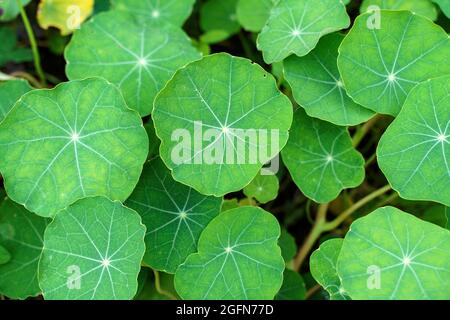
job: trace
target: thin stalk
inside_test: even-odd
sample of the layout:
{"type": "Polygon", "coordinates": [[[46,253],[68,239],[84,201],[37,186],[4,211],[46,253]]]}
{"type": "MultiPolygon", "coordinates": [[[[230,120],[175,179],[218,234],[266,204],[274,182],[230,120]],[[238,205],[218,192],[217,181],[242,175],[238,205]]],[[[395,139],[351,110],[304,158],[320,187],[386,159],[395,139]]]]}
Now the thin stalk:
{"type": "Polygon", "coordinates": [[[167,291],[162,288],[161,288],[159,271],[153,270],[155,279],[155,288],[158,293],[164,296],[165,296],[171,300],[177,300],[177,299],[174,295],[167,291]]]}
{"type": "Polygon", "coordinates": [[[41,65],[41,61],[39,52],[35,36],[29,20],[24,8],[20,0],[16,0],[25,28],[27,32],[31,47],[34,59],[34,63],[36,71],[40,79],[43,86],[47,85],[45,76],[41,65]]]}
{"type": "Polygon", "coordinates": [[[33,76],[30,74],[26,72],[20,71],[16,71],[12,73],[11,72],[11,76],[18,78],[21,78],[27,80],[32,85],[36,88],[41,89],[39,88],[43,88],[42,84],[33,76]]]}
{"type": "Polygon", "coordinates": [[[379,115],[377,115],[368,121],[363,125],[359,127],[353,137],[353,145],[355,148],[358,147],[361,142],[366,135],[379,119],[379,115]]]}

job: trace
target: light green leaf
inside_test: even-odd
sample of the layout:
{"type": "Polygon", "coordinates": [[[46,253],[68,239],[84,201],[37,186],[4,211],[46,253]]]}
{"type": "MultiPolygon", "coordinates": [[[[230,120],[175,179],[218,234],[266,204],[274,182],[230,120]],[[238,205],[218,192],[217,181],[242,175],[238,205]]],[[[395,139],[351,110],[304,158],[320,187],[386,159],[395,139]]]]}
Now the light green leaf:
{"type": "MultiPolygon", "coordinates": [[[[0,20],[1,22],[8,21],[15,19],[19,14],[20,12],[19,8],[17,4],[17,0],[2,0],[4,1],[0,1],[0,11],[4,10],[3,11],[3,14],[0,15],[0,20]]],[[[20,0],[23,6],[26,6],[32,0],[20,0]]]]}
{"type": "Polygon", "coordinates": [[[83,79],[90,76],[97,76],[102,77],[118,86],[121,90],[129,107],[137,111],[143,116],[150,114],[156,94],[161,90],[177,69],[192,61],[200,58],[200,54],[192,45],[186,34],[178,28],[170,25],[162,27],[155,27],[150,24],[138,23],[132,16],[122,12],[111,11],[99,14],[81,27],[74,35],[65,52],[67,63],[66,71],[69,79],[83,79]],[[92,50],[93,46],[102,50],[92,50]]]}
{"type": "Polygon", "coordinates": [[[417,218],[393,207],[384,207],[376,210],[366,217],[356,220],[351,227],[345,238],[338,261],[338,273],[342,281],[343,287],[354,300],[365,299],[450,299],[450,236],[449,231],[417,218]]]}
{"type": "Polygon", "coordinates": [[[273,200],[277,197],[279,188],[279,183],[278,178],[274,175],[264,175],[258,174],[252,181],[252,182],[243,189],[245,196],[256,199],[259,202],[263,204],[273,200]]]}
{"type": "Polygon", "coordinates": [[[331,300],[348,300],[349,298],[342,285],[336,269],[338,259],[344,239],[331,239],[321,244],[319,248],[313,252],[310,258],[310,267],[311,273],[314,278],[329,294],[331,300]]]}
{"type": "Polygon", "coordinates": [[[377,151],[378,164],[392,186],[404,199],[417,200],[428,200],[438,202],[450,207],[450,107],[450,76],[446,76],[427,81],[414,88],[410,93],[400,113],[383,135],[379,143],[377,151]]]}
{"type": "MultiPolygon", "coordinates": [[[[10,261],[11,257],[10,253],[2,246],[0,244],[0,265],[6,264],[6,263],[10,261]]],[[[1,292],[1,287],[0,290],[1,292]]]]}
{"type": "Polygon", "coordinates": [[[11,198],[37,214],[48,217],[82,197],[100,195],[123,201],[130,195],[136,184],[148,153],[148,139],[140,118],[137,113],[127,108],[119,91],[116,87],[101,79],[88,79],[61,84],[51,90],[34,90],[23,96],[0,125],[0,170],[4,178],[7,192],[11,198]]]}
{"type": "Polygon", "coordinates": [[[207,197],[186,186],[175,181],[168,170],[159,158],[156,158],[145,165],[140,181],[133,193],[125,204],[140,214],[147,228],[146,241],[146,253],[143,261],[152,268],[166,272],[174,273],[179,265],[185,261],[188,255],[196,251],[198,238],[205,227],[212,219],[220,213],[222,202],[221,198],[207,197]]]}
{"type": "Polygon", "coordinates": [[[314,50],[304,57],[291,56],[284,61],[284,71],[286,79],[292,89],[294,97],[298,104],[305,109],[308,115],[343,126],[356,125],[366,121],[374,115],[374,112],[363,107],[353,102],[347,95],[337,67],[338,48],[344,37],[344,36],[338,33],[334,33],[323,37],[314,50]]]}
{"type": "Polygon", "coordinates": [[[58,213],[52,223],[47,227],[44,237],[44,247],[39,265],[39,281],[45,299],[50,300],[58,299],[75,300],[132,299],[137,291],[137,279],[145,247],[144,241],[145,229],[138,214],[119,203],[100,197],[82,199],[58,213]]]}
{"type": "Polygon", "coordinates": [[[244,29],[253,32],[257,32],[261,31],[270,16],[270,12],[274,5],[278,0],[238,0],[236,9],[237,19],[244,29]]]}
{"type": "Polygon", "coordinates": [[[360,12],[364,13],[371,10],[371,6],[375,6],[380,9],[395,10],[408,10],[417,14],[422,15],[432,20],[436,20],[438,13],[436,8],[430,0],[364,0],[360,8],[360,12]]]}
{"type": "Polygon", "coordinates": [[[199,238],[198,252],[189,256],[184,264],[180,266],[175,275],[175,287],[180,296],[184,299],[231,299],[235,300],[250,299],[273,299],[282,284],[284,262],[277,241],[280,235],[280,228],[276,219],[269,213],[259,208],[253,207],[241,207],[223,213],[216,217],[206,228],[199,238]]]}
{"type": "Polygon", "coordinates": [[[353,27],[343,41],[339,49],[338,66],[348,94],[357,103],[379,113],[397,116],[408,94],[415,85],[425,80],[450,73],[450,65],[446,59],[450,54],[450,40],[444,30],[427,19],[407,11],[390,11],[382,10],[377,12],[363,14],[356,19],[353,27]],[[378,19],[380,23],[379,29],[376,23],[378,19]]]}
{"type": "Polygon", "coordinates": [[[265,62],[269,64],[275,62],[281,61],[292,54],[299,56],[303,56],[309,53],[317,44],[320,38],[324,35],[339,30],[347,28],[350,24],[350,20],[343,3],[339,0],[323,0],[319,2],[315,0],[282,0],[271,11],[269,19],[257,39],[257,48],[263,52],[265,62]]]}
{"type": "Polygon", "coordinates": [[[161,23],[170,23],[181,27],[190,15],[192,11],[195,0],[139,0],[111,0],[113,9],[130,13],[144,20],[157,25],[161,25],[161,23]]]}
{"type": "Polygon", "coordinates": [[[343,189],[356,187],[362,183],[365,175],[364,166],[365,161],[361,154],[353,148],[350,136],[346,128],[333,125],[327,122],[309,117],[301,108],[295,112],[293,125],[288,143],[282,152],[283,159],[295,183],[307,197],[319,203],[327,203],[335,199],[343,189]]]}
{"type": "Polygon", "coordinates": [[[18,47],[18,41],[17,37],[16,30],[8,27],[0,27],[0,41],[2,45],[0,47],[0,67],[4,65],[9,62],[13,62],[18,63],[30,61],[32,60],[32,51],[28,48],[18,47]]]}
{"type": "Polygon", "coordinates": [[[300,274],[291,270],[285,269],[283,276],[283,282],[282,286],[280,290],[276,295],[275,300],[304,300],[306,297],[306,290],[305,283],[303,279],[300,274]]]}
{"type": "Polygon", "coordinates": [[[41,291],[39,287],[37,278],[38,264],[43,245],[43,237],[44,231],[49,221],[36,215],[31,213],[21,206],[15,203],[9,199],[5,199],[0,206],[0,243],[10,254],[11,258],[7,264],[0,265],[0,293],[12,299],[24,299],[31,296],[37,296],[41,291]]]}
{"type": "Polygon", "coordinates": [[[209,0],[203,4],[200,11],[200,25],[202,29],[206,32],[214,30],[221,30],[225,31],[230,35],[238,32],[240,28],[239,24],[236,17],[236,10],[237,0],[209,0]]]}
{"type": "Polygon", "coordinates": [[[297,250],[297,246],[295,240],[295,238],[285,229],[281,229],[281,234],[278,243],[281,249],[281,253],[286,263],[290,262],[294,257],[296,254],[297,250]]]}
{"type": "Polygon", "coordinates": [[[438,4],[440,8],[447,18],[450,18],[450,1],[446,0],[431,0],[435,3],[438,4]]]}
{"type": "Polygon", "coordinates": [[[222,53],[205,57],[200,61],[194,62],[178,71],[156,98],[153,114],[157,135],[162,141],[160,149],[162,159],[173,172],[174,179],[192,187],[203,194],[221,196],[227,193],[240,190],[250,183],[264,164],[273,158],[286,143],[292,119],[292,106],[288,98],[277,89],[274,78],[258,65],[252,63],[248,60],[222,53]]]}
{"type": "Polygon", "coordinates": [[[0,82],[0,123],[4,119],[19,98],[26,93],[32,89],[26,80],[20,80],[11,80],[3,82],[0,82]]]}

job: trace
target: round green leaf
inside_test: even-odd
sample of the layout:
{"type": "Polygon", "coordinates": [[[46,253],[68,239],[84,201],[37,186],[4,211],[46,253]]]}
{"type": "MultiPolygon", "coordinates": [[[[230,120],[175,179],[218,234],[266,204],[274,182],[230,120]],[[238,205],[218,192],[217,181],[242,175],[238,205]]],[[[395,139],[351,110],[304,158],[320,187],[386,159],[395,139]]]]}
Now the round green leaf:
{"type": "Polygon", "coordinates": [[[399,115],[389,127],[380,140],[377,151],[378,164],[392,186],[403,198],[413,200],[430,200],[450,206],[450,95],[450,76],[446,76],[427,81],[414,88],[410,93],[399,115]]]}
{"type": "Polygon", "coordinates": [[[438,13],[436,8],[430,0],[364,0],[360,8],[360,12],[363,13],[370,11],[372,6],[376,6],[378,9],[397,10],[408,10],[417,14],[422,15],[432,20],[436,20],[438,13]]]}
{"type": "Polygon", "coordinates": [[[311,273],[314,278],[329,294],[331,300],[348,300],[349,298],[342,286],[339,276],[336,269],[338,258],[344,239],[331,239],[321,244],[319,248],[313,252],[310,258],[310,267],[311,273]]]}
{"type": "Polygon", "coordinates": [[[240,26],[236,18],[236,10],[237,0],[209,0],[201,6],[200,15],[200,25],[202,29],[206,32],[214,30],[221,30],[226,31],[230,35],[231,35],[239,31],[240,26]]]}
{"type": "Polygon", "coordinates": [[[435,3],[438,4],[440,8],[447,18],[450,18],[450,1],[446,0],[431,0],[435,3]]]}
{"type": "Polygon", "coordinates": [[[24,205],[27,209],[43,216],[51,216],[61,209],[83,197],[100,195],[123,201],[130,195],[138,180],[148,153],[148,139],[139,115],[127,107],[118,89],[103,79],[88,79],[60,84],[52,90],[34,90],[23,96],[0,125],[0,171],[4,177],[7,194],[15,201],[24,205]]]}
{"type": "Polygon", "coordinates": [[[283,276],[283,282],[282,286],[280,290],[276,295],[275,300],[304,300],[306,297],[306,290],[305,283],[303,279],[300,274],[291,270],[285,269],[283,276]]]}
{"type": "MultiPolygon", "coordinates": [[[[5,1],[0,1],[0,11],[4,11],[3,12],[0,16],[0,20],[1,22],[8,21],[15,19],[19,14],[20,12],[19,7],[17,3],[17,0],[7,0],[5,1]]],[[[23,6],[26,6],[32,0],[20,0],[23,6]]]]}
{"type": "Polygon", "coordinates": [[[0,293],[12,299],[24,299],[31,296],[37,296],[41,291],[38,284],[37,274],[38,270],[38,264],[43,245],[43,237],[44,231],[49,221],[29,212],[23,207],[15,203],[9,199],[5,199],[0,206],[0,244],[8,251],[11,256],[9,262],[0,266],[0,293]]]}
{"type": "Polygon", "coordinates": [[[11,257],[10,253],[2,246],[0,244],[0,265],[4,264],[10,261],[11,257]]]}
{"type": "Polygon", "coordinates": [[[196,251],[198,239],[205,226],[220,212],[222,202],[221,198],[207,197],[186,186],[175,181],[168,170],[159,158],[155,158],[146,165],[140,180],[134,192],[126,202],[127,206],[135,210],[140,214],[147,228],[146,239],[146,253],[144,257],[144,262],[154,269],[174,273],[179,265],[185,261],[188,255],[196,251]]]}
{"type": "Polygon", "coordinates": [[[344,36],[338,33],[334,33],[323,37],[314,50],[304,57],[291,56],[284,61],[284,69],[285,77],[292,89],[294,97],[298,104],[305,109],[308,115],[343,126],[356,125],[366,121],[374,115],[374,112],[363,107],[353,102],[347,95],[337,67],[338,48],[344,37],[344,36]]]}
{"type": "Polygon", "coordinates": [[[8,80],[10,81],[0,82],[0,123],[4,119],[19,98],[26,93],[32,89],[26,80],[8,80]]]}
{"type": "Polygon", "coordinates": [[[274,5],[278,0],[238,0],[236,11],[238,21],[242,26],[245,29],[252,32],[257,32],[261,31],[270,16],[270,12],[274,5]]]}
{"type": "Polygon", "coordinates": [[[286,229],[281,229],[281,234],[278,243],[281,249],[281,253],[286,263],[290,262],[293,259],[297,252],[297,247],[295,239],[286,229]]]}
{"type": "Polygon", "coordinates": [[[195,0],[139,0],[111,0],[111,2],[113,9],[130,13],[147,21],[154,24],[159,25],[166,23],[170,23],[181,27],[190,15],[192,11],[195,0]]]}
{"type": "Polygon", "coordinates": [[[269,19],[267,23],[258,37],[257,42],[258,49],[262,51],[265,62],[269,64],[275,62],[281,61],[292,54],[299,56],[303,56],[309,53],[317,44],[319,40],[323,35],[339,30],[347,28],[350,24],[350,20],[343,3],[339,0],[282,0],[271,11],[269,19]]]}
{"type": "Polygon", "coordinates": [[[351,227],[345,238],[338,261],[338,272],[344,288],[353,299],[450,299],[450,236],[449,231],[417,218],[393,207],[384,207],[376,210],[366,217],[356,220],[351,227]]]}
{"type": "Polygon", "coordinates": [[[348,94],[357,103],[379,113],[394,115],[398,114],[408,94],[415,85],[425,80],[450,73],[450,65],[446,59],[450,54],[450,41],[447,34],[443,29],[425,18],[407,11],[390,11],[383,10],[364,14],[356,19],[353,27],[343,41],[339,49],[338,66],[348,94]],[[379,27],[375,21],[380,21],[379,27]]]}
{"type": "Polygon", "coordinates": [[[365,174],[364,165],[365,161],[361,154],[353,148],[351,138],[346,128],[333,125],[327,122],[309,117],[302,109],[298,109],[294,116],[294,121],[289,140],[282,152],[283,159],[295,183],[307,197],[319,203],[327,203],[335,199],[343,189],[356,187],[363,182],[365,174]]]}
{"type": "Polygon", "coordinates": [[[102,77],[118,86],[121,90],[128,106],[137,111],[143,116],[150,114],[155,96],[161,90],[177,69],[194,60],[200,58],[200,53],[192,46],[191,42],[185,33],[175,26],[167,25],[163,27],[156,27],[149,23],[137,23],[133,16],[122,12],[113,11],[100,14],[83,25],[80,30],[76,31],[64,54],[67,61],[66,73],[70,79],[83,79],[90,76],[97,76],[102,77]],[[102,48],[96,51],[91,48],[102,48]]]}
{"type": "Polygon", "coordinates": [[[277,176],[273,175],[264,175],[258,174],[252,181],[252,182],[243,189],[244,194],[248,197],[256,199],[259,202],[263,204],[273,200],[277,197],[279,188],[279,182],[277,176]]]}
{"type": "Polygon", "coordinates": [[[137,279],[145,247],[144,241],[145,227],[141,222],[140,216],[134,211],[125,207],[120,203],[100,197],[82,199],[58,213],[52,223],[47,227],[44,237],[44,247],[39,265],[39,282],[43,292],[44,298],[49,300],[60,299],[69,300],[132,299],[137,291],[137,279]]]}
{"type": "Polygon", "coordinates": [[[172,171],[175,179],[194,188],[202,194],[221,196],[227,193],[240,190],[250,183],[264,164],[276,156],[281,148],[285,145],[292,120],[292,106],[288,98],[281,93],[276,86],[274,78],[258,65],[252,63],[248,60],[222,53],[209,56],[197,61],[178,71],[156,98],[153,114],[157,135],[162,141],[160,149],[162,159],[172,171]]]}
{"type": "Polygon", "coordinates": [[[249,299],[272,299],[279,290],[282,284],[284,263],[277,241],[280,235],[280,227],[277,221],[271,214],[257,207],[242,207],[224,212],[211,221],[199,238],[198,252],[189,256],[184,264],[179,267],[175,275],[175,287],[180,296],[184,299],[232,299],[236,300],[249,299]]]}

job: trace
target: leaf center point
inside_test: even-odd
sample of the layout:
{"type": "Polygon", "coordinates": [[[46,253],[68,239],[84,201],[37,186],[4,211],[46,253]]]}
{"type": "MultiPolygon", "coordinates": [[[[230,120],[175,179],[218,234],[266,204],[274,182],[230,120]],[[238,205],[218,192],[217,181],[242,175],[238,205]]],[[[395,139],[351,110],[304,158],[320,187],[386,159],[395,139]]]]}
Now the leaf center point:
{"type": "Polygon", "coordinates": [[[71,140],[74,142],[75,142],[79,141],[79,137],[80,138],[78,133],[77,132],[73,132],[71,136],[71,140]]]}
{"type": "Polygon", "coordinates": [[[403,265],[405,266],[409,266],[411,263],[411,259],[408,257],[404,257],[402,261],[403,265]]]}
{"type": "Polygon", "coordinates": [[[103,267],[109,268],[107,267],[109,267],[111,262],[110,261],[109,259],[103,259],[102,262],[103,267]]]}
{"type": "Polygon", "coordinates": [[[158,18],[160,17],[160,13],[159,10],[153,10],[151,14],[153,18],[158,18]]]}

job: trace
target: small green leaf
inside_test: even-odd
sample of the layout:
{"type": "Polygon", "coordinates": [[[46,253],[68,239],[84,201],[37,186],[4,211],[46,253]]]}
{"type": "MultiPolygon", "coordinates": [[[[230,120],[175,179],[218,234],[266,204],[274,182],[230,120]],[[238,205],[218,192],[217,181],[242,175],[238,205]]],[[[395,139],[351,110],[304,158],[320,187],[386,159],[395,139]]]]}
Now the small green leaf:
{"type": "Polygon", "coordinates": [[[415,85],[425,80],[450,73],[450,65],[446,59],[450,54],[450,40],[446,32],[440,27],[434,24],[430,20],[407,11],[391,11],[381,10],[360,15],[356,20],[352,28],[343,41],[339,49],[338,66],[348,94],[357,103],[376,112],[396,116],[399,112],[408,94],[415,85]]]}
{"type": "Polygon", "coordinates": [[[225,40],[229,37],[229,33],[227,31],[221,30],[211,30],[200,36],[200,40],[202,43],[209,44],[215,44],[221,42],[225,40]]]}
{"type": "Polygon", "coordinates": [[[283,282],[282,286],[280,290],[276,295],[275,300],[304,300],[306,297],[306,290],[305,283],[303,279],[300,274],[291,270],[285,269],[283,276],[283,282]]]}
{"type": "Polygon", "coordinates": [[[404,199],[417,200],[428,200],[438,202],[450,207],[450,107],[450,76],[446,76],[427,81],[415,87],[410,93],[400,113],[383,135],[379,143],[377,151],[378,164],[392,186],[404,199]]]}
{"type": "Polygon", "coordinates": [[[354,300],[365,299],[450,299],[450,236],[449,231],[424,221],[393,207],[384,207],[376,210],[367,216],[357,220],[353,223],[345,238],[338,261],[338,273],[342,281],[343,287],[354,300]]]}
{"type": "Polygon", "coordinates": [[[335,199],[343,189],[356,187],[362,183],[365,175],[364,166],[364,157],[353,148],[351,138],[346,128],[333,125],[327,122],[309,117],[302,109],[298,109],[294,116],[294,121],[289,140],[282,152],[283,159],[294,181],[303,193],[309,198],[319,203],[327,203],[335,199]]]}
{"type": "Polygon", "coordinates": [[[230,35],[234,34],[238,32],[240,28],[240,26],[236,18],[236,10],[237,0],[209,0],[203,4],[200,11],[200,25],[204,32],[208,32],[214,30],[221,30],[226,32],[230,35]]]}
{"type": "MultiPolygon", "coordinates": [[[[10,253],[2,246],[0,244],[0,265],[6,264],[6,263],[10,261],[11,257],[10,253]]],[[[0,290],[1,292],[1,287],[0,290]]]]}
{"type": "Polygon", "coordinates": [[[436,8],[430,0],[364,0],[360,8],[360,12],[364,13],[371,10],[371,6],[375,6],[380,9],[395,10],[408,10],[417,14],[422,15],[432,20],[436,20],[438,13],[436,8]]]}
{"type": "Polygon", "coordinates": [[[281,61],[292,54],[299,56],[303,56],[309,53],[317,44],[319,40],[323,35],[347,28],[350,24],[350,20],[343,3],[339,0],[322,0],[319,2],[315,0],[284,0],[279,2],[271,11],[269,19],[267,23],[258,37],[257,42],[258,49],[262,51],[265,62],[269,64],[275,62],[281,61]]]}
{"type": "MultiPolygon", "coordinates": [[[[0,14],[0,21],[2,22],[9,21],[14,19],[18,16],[20,12],[19,8],[17,4],[17,0],[3,0],[5,1],[0,1],[0,12],[4,12],[0,14]]],[[[25,6],[29,4],[31,0],[20,0],[23,6],[25,6]]],[[[3,41],[2,44],[3,46],[3,41]]]]}
{"type": "Polygon", "coordinates": [[[242,27],[248,31],[255,32],[261,31],[270,16],[270,12],[274,5],[278,0],[238,0],[236,11],[237,17],[238,22],[242,25],[242,27]]]}
{"type": "Polygon", "coordinates": [[[81,27],[74,35],[65,52],[67,63],[66,71],[70,80],[83,79],[90,76],[97,76],[102,77],[118,86],[121,90],[129,107],[137,111],[143,116],[150,114],[156,94],[161,90],[177,69],[192,61],[200,58],[200,53],[192,46],[191,42],[185,33],[175,26],[167,25],[163,27],[156,27],[151,24],[138,23],[132,16],[122,12],[111,11],[99,14],[81,27]],[[102,50],[91,50],[95,47],[102,50]]]}
{"type": "Polygon", "coordinates": [[[46,217],[53,216],[56,212],[83,197],[100,195],[123,201],[130,195],[136,184],[148,153],[148,139],[139,115],[127,107],[118,89],[104,80],[98,78],[63,83],[51,90],[35,90],[28,93],[21,98],[0,125],[0,170],[3,176],[8,195],[15,201],[24,205],[29,210],[46,217]]]}
{"type": "Polygon", "coordinates": [[[250,183],[265,163],[272,159],[286,143],[292,119],[292,106],[288,98],[279,91],[272,76],[264,71],[260,66],[252,63],[248,60],[222,53],[205,57],[201,60],[192,63],[178,71],[156,98],[153,114],[157,134],[162,142],[160,149],[162,159],[172,171],[175,179],[194,188],[202,194],[220,196],[231,192],[240,190],[250,183]]]}
{"type": "Polygon", "coordinates": [[[195,0],[139,0],[111,0],[113,9],[130,13],[145,20],[150,23],[161,25],[164,23],[170,23],[177,26],[182,26],[190,15],[192,11],[195,0]]]}
{"type": "Polygon", "coordinates": [[[273,299],[282,284],[284,262],[277,241],[280,235],[280,228],[276,219],[269,213],[259,208],[253,207],[241,207],[223,213],[213,219],[201,235],[198,246],[198,252],[189,256],[184,264],[180,266],[175,275],[175,288],[183,299],[231,299],[235,300],[250,299],[273,299]]]}
{"type": "Polygon", "coordinates": [[[20,97],[32,89],[26,80],[8,80],[10,81],[0,82],[0,123],[4,119],[9,112],[20,97]]]}
{"type": "Polygon", "coordinates": [[[185,261],[188,255],[196,251],[198,238],[203,230],[213,218],[219,214],[222,203],[221,198],[207,197],[186,186],[175,181],[168,170],[159,158],[155,158],[145,166],[140,181],[133,193],[125,204],[140,214],[147,228],[146,239],[146,253],[144,257],[144,262],[154,269],[174,274],[179,265],[185,261]]]}
{"type": "Polygon", "coordinates": [[[277,197],[279,188],[279,182],[278,178],[274,175],[264,175],[258,174],[252,181],[252,182],[243,189],[244,194],[248,197],[256,199],[259,202],[263,204],[273,200],[277,197]]]}
{"type": "Polygon", "coordinates": [[[37,296],[41,291],[39,287],[37,278],[38,264],[43,245],[43,236],[45,228],[50,221],[33,214],[21,206],[6,198],[2,203],[0,207],[0,243],[9,253],[11,258],[7,264],[0,265],[0,293],[12,299],[24,299],[31,296],[37,296]]]}
{"type": "Polygon", "coordinates": [[[0,67],[4,65],[9,62],[13,62],[18,63],[30,61],[32,60],[32,54],[31,50],[27,48],[17,47],[17,38],[16,31],[8,27],[0,27],[0,41],[2,45],[0,47],[0,67]]]}
{"type": "Polygon", "coordinates": [[[237,208],[240,206],[237,198],[232,198],[234,199],[224,200],[222,205],[221,212],[224,212],[233,209],[237,208]]]}
{"type": "Polygon", "coordinates": [[[438,4],[440,8],[447,18],[450,18],[450,1],[446,0],[431,0],[435,3],[438,4]]]}
{"type": "Polygon", "coordinates": [[[282,228],[280,237],[278,241],[278,245],[279,245],[281,249],[281,253],[286,263],[290,262],[294,257],[296,254],[297,250],[297,246],[295,240],[295,239],[286,229],[282,228]]]}
{"type": "Polygon", "coordinates": [[[323,37],[314,50],[304,57],[291,56],[284,61],[284,71],[286,79],[292,89],[295,99],[299,105],[305,109],[308,115],[343,126],[356,125],[366,121],[374,116],[374,112],[359,105],[354,102],[348,97],[339,73],[337,66],[338,48],[345,36],[338,33],[334,33],[323,37]]]}
{"type": "Polygon", "coordinates": [[[310,257],[310,267],[311,273],[314,278],[329,294],[331,300],[348,300],[349,298],[342,286],[341,282],[336,269],[338,259],[344,239],[332,239],[326,241],[320,245],[319,249],[315,250],[310,257]]]}
{"type": "Polygon", "coordinates": [[[44,237],[44,247],[39,265],[39,282],[46,300],[52,300],[56,299],[75,300],[132,299],[137,291],[137,279],[141,262],[145,249],[144,239],[145,229],[138,214],[132,210],[125,207],[119,202],[113,202],[105,198],[97,197],[81,200],[58,213],[52,223],[47,227],[44,237]]]}

